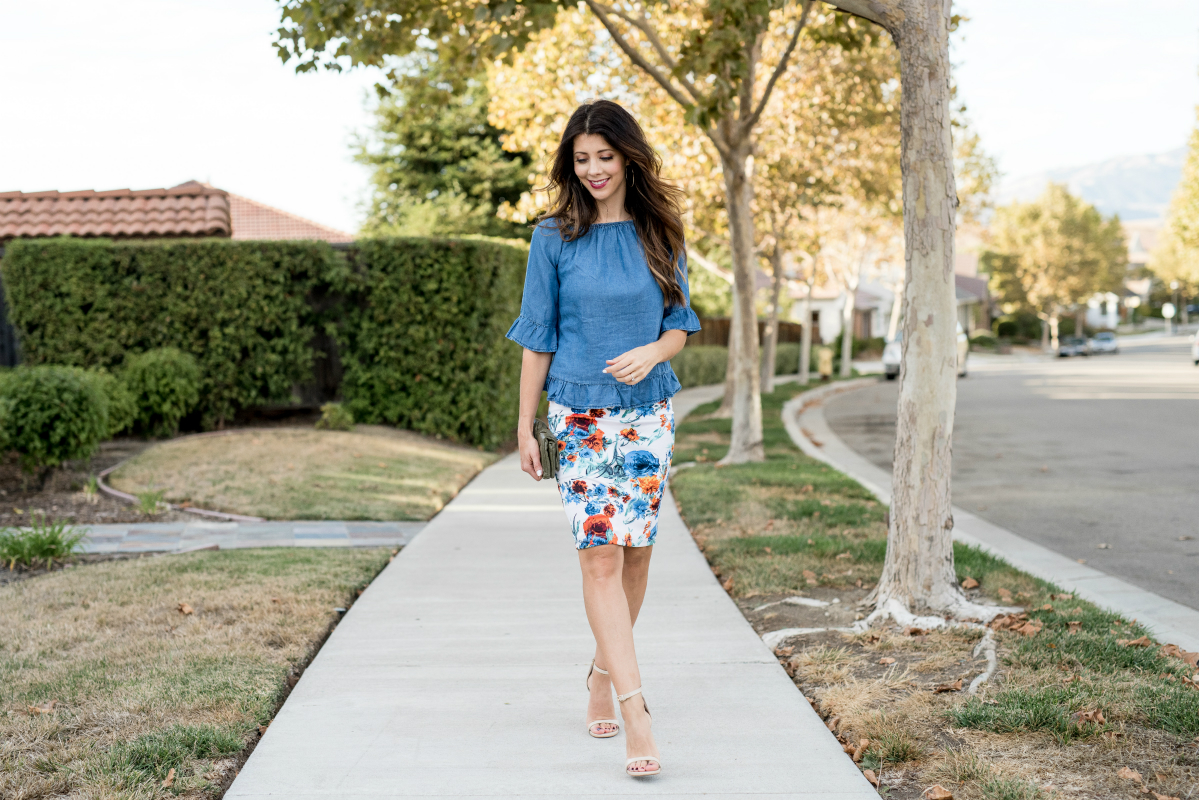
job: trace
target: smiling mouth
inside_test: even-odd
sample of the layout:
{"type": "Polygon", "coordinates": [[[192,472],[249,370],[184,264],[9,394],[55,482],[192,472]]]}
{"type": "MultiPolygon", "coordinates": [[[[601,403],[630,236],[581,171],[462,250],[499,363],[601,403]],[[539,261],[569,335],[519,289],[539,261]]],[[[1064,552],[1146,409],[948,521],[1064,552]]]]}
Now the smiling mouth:
{"type": "Polygon", "coordinates": [[[610,178],[606,178],[601,181],[588,181],[591,187],[595,189],[600,189],[604,187],[610,180],[610,178]]]}

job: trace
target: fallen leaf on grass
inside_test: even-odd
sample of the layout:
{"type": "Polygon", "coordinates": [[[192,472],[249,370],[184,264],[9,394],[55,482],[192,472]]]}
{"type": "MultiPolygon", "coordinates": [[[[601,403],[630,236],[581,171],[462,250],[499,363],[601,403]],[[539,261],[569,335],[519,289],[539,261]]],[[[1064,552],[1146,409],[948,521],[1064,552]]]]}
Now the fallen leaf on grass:
{"type": "Polygon", "coordinates": [[[1128,647],[1147,647],[1152,646],[1153,642],[1146,636],[1143,636],[1133,640],[1121,639],[1117,640],[1117,644],[1128,647]]]}
{"type": "Polygon", "coordinates": [[[194,609],[186,602],[182,602],[178,604],[177,609],[179,612],[185,615],[190,615],[194,613],[194,609]]]}
{"type": "Polygon", "coordinates": [[[960,691],[964,681],[960,678],[951,683],[944,683],[939,685],[934,688],[934,693],[943,693],[960,691]]]}
{"type": "Polygon", "coordinates": [[[1081,630],[1082,626],[1082,622],[1078,620],[1073,620],[1068,622],[1068,634],[1073,634],[1077,633],[1081,630]]]}
{"type": "Polygon", "coordinates": [[[842,746],[843,752],[847,754],[852,756],[855,751],[855,747],[852,743],[844,742],[843,741],[842,746]]]}
{"type": "Polygon", "coordinates": [[[1142,782],[1142,775],[1138,772],[1127,767],[1122,767],[1116,773],[1117,777],[1124,780],[1129,780],[1138,782],[1142,782]]]}
{"type": "Polygon", "coordinates": [[[885,657],[880,659],[878,663],[881,665],[890,665],[895,663],[897,659],[890,657],[885,657]]]}
{"type": "Polygon", "coordinates": [[[875,788],[879,788],[879,779],[873,770],[867,769],[863,771],[863,775],[875,788]]]}
{"type": "Polygon", "coordinates": [[[869,739],[864,738],[859,740],[859,744],[853,750],[852,755],[852,759],[855,763],[859,762],[870,743],[869,739]]]}
{"type": "Polygon", "coordinates": [[[929,630],[916,627],[908,627],[904,629],[904,635],[916,637],[917,636],[923,636],[928,634],[929,630]]]}
{"type": "Polygon", "coordinates": [[[813,571],[809,570],[803,570],[802,574],[805,580],[808,585],[815,585],[817,582],[816,575],[813,571]]]}
{"type": "Polygon", "coordinates": [[[29,713],[32,714],[38,715],[51,713],[58,702],[57,700],[51,700],[41,705],[28,706],[29,713]]]}
{"type": "Polygon", "coordinates": [[[258,730],[260,735],[264,735],[268,728],[271,723],[269,720],[265,725],[258,726],[258,730]]]}
{"type": "Polygon", "coordinates": [[[848,552],[844,552],[839,554],[834,558],[837,560],[852,559],[852,554],[848,552]]]}
{"type": "Polygon", "coordinates": [[[1034,610],[1041,611],[1050,611],[1050,612],[1054,611],[1054,607],[1050,604],[1046,604],[1034,610]]]}
{"type": "Polygon", "coordinates": [[[977,580],[972,577],[967,576],[963,581],[961,585],[963,589],[973,589],[977,588],[981,585],[977,580]]]}
{"type": "Polygon", "coordinates": [[[1176,657],[1181,659],[1193,667],[1199,668],[1199,652],[1191,652],[1185,651],[1173,644],[1166,644],[1161,649],[1161,655],[1169,657],[1176,657]]]}
{"type": "Polygon", "coordinates": [[[1041,630],[1044,624],[1039,620],[1035,620],[1026,622],[1019,627],[1012,630],[1015,632],[1027,637],[1031,637],[1037,635],[1041,630]]]}
{"type": "Polygon", "coordinates": [[[794,652],[794,646],[788,646],[786,647],[780,647],[776,648],[775,653],[778,656],[787,657],[791,656],[794,652]]]}
{"type": "Polygon", "coordinates": [[[176,775],[176,769],[171,767],[166,777],[161,784],[162,788],[171,788],[174,783],[176,775]]]}
{"type": "Polygon", "coordinates": [[[955,800],[952,792],[944,788],[939,783],[925,790],[922,796],[927,800],[955,800]]]}
{"type": "Polygon", "coordinates": [[[1002,600],[1006,602],[1010,602],[1013,598],[1012,594],[1009,589],[1003,588],[999,588],[997,592],[1002,600]]]}
{"type": "Polygon", "coordinates": [[[722,583],[722,588],[727,592],[732,590],[733,584],[733,578],[731,577],[722,583]]]}
{"type": "Polygon", "coordinates": [[[840,716],[835,716],[826,721],[826,725],[830,731],[835,732],[840,723],[840,716]]]}
{"type": "Polygon", "coordinates": [[[1071,721],[1080,726],[1088,724],[1102,725],[1106,724],[1105,718],[1101,710],[1097,709],[1082,711],[1076,712],[1071,715],[1071,721]]]}
{"type": "Polygon", "coordinates": [[[1075,596],[1072,594],[1066,594],[1050,594],[1050,600],[1072,600],[1075,596]]]}

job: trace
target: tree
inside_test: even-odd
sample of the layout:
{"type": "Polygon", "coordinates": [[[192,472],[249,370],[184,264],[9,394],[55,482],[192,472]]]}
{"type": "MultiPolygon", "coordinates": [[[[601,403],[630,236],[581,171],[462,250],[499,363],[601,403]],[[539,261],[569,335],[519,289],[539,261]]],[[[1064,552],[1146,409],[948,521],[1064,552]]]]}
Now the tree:
{"type": "Polygon", "coordinates": [[[372,139],[358,143],[356,160],[373,168],[371,179],[373,190],[364,231],[374,235],[445,235],[478,234],[528,239],[528,227],[499,219],[495,213],[501,204],[515,202],[527,187],[530,170],[528,154],[504,152],[500,140],[502,132],[487,122],[488,93],[485,74],[462,76],[453,64],[448,65],[434,52],[422,49],[413,54],[413,65],[387,88],[379,87],[382,95],[375,111],[376,121],[372,139]]]}
{"type": "Polygon", "coordinates": [[[997,210],[990,229],[990,241],[980,257],[980,267],[990,274],[991,286],[1008,310],[1032,310],[1048,323],[1043,329],[1043,346],[1055,346],[1057,329],[1061,313],[1072,309],[1084,316],[1088,301],[1095,293],[1119,290],[1127,262],[1127,252],[1122,230],[1117,217],[1104,218],[1094,207],[1069,193],[1064,185],[1050,184],[1042,196],[1032,203],[1015,203],[997,210]]]}
{"type": "MultiPolygon", "coordinates": [[[[1199,284],[1199,125],[1191,136],[1181,179],[1171,199],[1165,227],[1151,255],[1150,267],[1156,276],[1164,281],[1177,281],[1184,296],[1191,295],[1199,284]]],[[[1187,321],[1185,299],[1182,305],[1181,321],[1184,325],[1187,321]]]]}

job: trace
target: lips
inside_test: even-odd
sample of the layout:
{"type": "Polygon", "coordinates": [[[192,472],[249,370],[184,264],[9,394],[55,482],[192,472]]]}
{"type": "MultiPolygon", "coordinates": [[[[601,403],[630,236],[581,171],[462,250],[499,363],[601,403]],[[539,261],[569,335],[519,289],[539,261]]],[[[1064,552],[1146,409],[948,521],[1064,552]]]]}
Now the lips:
{"type": "Polygon", "coordinates": [[[610,180],[610,178],[607,178],[601,181],[588,181],[589,185],[594,189],[602,189],[610,180]]]}

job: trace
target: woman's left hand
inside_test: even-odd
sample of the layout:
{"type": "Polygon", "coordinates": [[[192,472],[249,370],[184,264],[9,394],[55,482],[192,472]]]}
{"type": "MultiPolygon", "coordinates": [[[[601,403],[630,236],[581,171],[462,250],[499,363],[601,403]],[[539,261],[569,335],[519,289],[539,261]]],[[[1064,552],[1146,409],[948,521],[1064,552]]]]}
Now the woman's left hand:
{"type": "Polygon", "coordinates": [[[647,345],[635,348],[605,362],[609,365],[603,372],[612,374],[617,380],[631,386],[635,385],[645,378],[654,367],[662,361],[660,344],[656,342],[647,345]]]}

